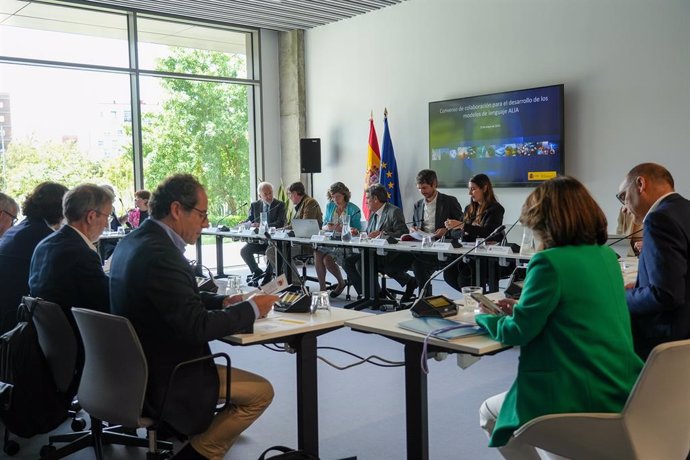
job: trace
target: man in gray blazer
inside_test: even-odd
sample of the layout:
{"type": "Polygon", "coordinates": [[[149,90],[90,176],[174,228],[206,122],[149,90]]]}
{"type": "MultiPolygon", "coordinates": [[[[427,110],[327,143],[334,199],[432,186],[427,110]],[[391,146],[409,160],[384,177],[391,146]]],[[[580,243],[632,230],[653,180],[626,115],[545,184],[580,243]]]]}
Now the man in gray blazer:
{"type": "MultiPolygon", "coordinates": [[[[366,192],[367,203],[370,210],[370,215],[366,230],[370,238],[384,238],[391,237],[398,238],[404,234],[408,233],[404,215],[401,209],[389,203],[387,191],[383,185],[376,184],[369,187],[366,192]]],[[[418,286],[416,280],[407,273],[412,264],[412,257],[408,254],[396,252],[377,257],[379,271],[396,280],[402,286],[406,289],[401,301],[408,301],[418,286]]],[[[349,281],[360,295],[362,291],[362,280],[360,254],[352,254],[345,259],[344,267],[349,281]]]]}

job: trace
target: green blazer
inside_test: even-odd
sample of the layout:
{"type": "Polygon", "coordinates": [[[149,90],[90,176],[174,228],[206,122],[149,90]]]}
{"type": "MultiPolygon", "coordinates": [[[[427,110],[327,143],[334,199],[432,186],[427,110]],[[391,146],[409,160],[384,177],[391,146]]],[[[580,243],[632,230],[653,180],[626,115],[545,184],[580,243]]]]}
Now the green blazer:
{"type": "Polygon", "coordinates": [[[530,420],[542,415],[557,413],[588,412],[620,412],[644,363],[633,351],[630,318],[626,303],[621,270],[615,254],[610,248],[599,246],[564,246],[545,250],[538,253],[530,260],[521,297],[511,316],[477,315],[477,322],[488,330],[491,337],[505,344],[521,347],[517,376],[504,401],[489,445],[493,447],[506,445],[515,430],[530,420]]]}

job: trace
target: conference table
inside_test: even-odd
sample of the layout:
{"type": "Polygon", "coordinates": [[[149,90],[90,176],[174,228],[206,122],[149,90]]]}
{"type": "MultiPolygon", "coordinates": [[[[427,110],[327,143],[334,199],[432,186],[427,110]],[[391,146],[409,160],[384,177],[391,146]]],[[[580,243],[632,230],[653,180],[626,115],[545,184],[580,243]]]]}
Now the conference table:
{"type": "Polygon", "coordinates": [[[285,343],[296,357],[297,420],[298,438],[298,448],[316,456],[319,456],[318,411],[317,355],[317,337],[344,326],[346,321],[373,315],[368,313],[331,307],[330,311],[318,311],[314,314],[270,312],[267,318],[255,321],[253,334],[237,334],[224,337],[221,341],[234,345],[247,346],[251,345],[285,343]]]}
{"type": "MultiPolygon", "coordinates": [[[[360,309],[374,307],[390,301],[378,297],[378,270],[377,255],[384,255],[388,252],[431,255],[437,258],[440,265],[449,263],[453,258],[466,256],[474,258],[476,266],[476,284],[481,285],[488,283],[490,292],[498,291],[498,280],[495,275],[496,270],[490,269],[488,279],[480,279],[481,272],[480,265],[484,260],[494,266],[502,261],[528,262],[532,254],[513,253],[508,247],[483,245],[477,247],[473,244],[464,243],[462,247],[455,248],[448,242],[438,242],[429,247],[424,247],[420,241],[400,241],[395,244],[390,244],[383,239],[369,239],[364,241],[357,237],[347,242],[331,239],[322,235],[315,235],[310,238],[291,237],[285,232],[278,231],[270,237],[283,254],[282,261],[276,269],[277,274],[284,273],[291,283],[294,269],[290,267],[292,247],[299,245],[344,247],[360,253],[363,279],[363,291],[361,300],[347,307],[360,309]]],[[[223,239],[227,238],[246,241],[267,241],[265,236],[252,230],[234,231],[222,231],[210,228],[202,230],[202,235],[214,236],[216,241],[217,277],[225,276],[223,268],[223,239]]],[[[201,247],[201,239],[197,239],[196,248],[198,265],[201,265],[202,252],[201,247]]]]}
{"type": "MultiPolygon", "coordinates": [[[[424,344],[424,335],[400,328],[397,323],[413,318],[408,309],[389,313],[356,318],[346,321],[345,325],[355,331],[377,334],[402,344],[404,348],[405,378],[406,436],[407,459],[412,460],[424,460],[429,458],[428,409],[427,375],[422,371],[421,362],[424,344]]],[[[429,355],[435,352],[460,353],[476,356],[491,355],[512,348],[496,341],[485,335],[476,335],[447,341],[434,338],[429,338],[427,351],[429,355]]],[[[462,313],[448,319],[468,320],[472,313],[462,313]]]]}

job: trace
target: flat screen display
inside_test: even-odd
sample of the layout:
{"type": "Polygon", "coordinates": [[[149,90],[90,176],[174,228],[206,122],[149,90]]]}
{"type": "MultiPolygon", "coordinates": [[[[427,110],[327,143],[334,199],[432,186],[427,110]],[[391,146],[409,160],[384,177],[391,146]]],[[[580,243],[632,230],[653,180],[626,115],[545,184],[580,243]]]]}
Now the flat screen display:
{"type": "Polygon", "coordinates": [[[564,174],[564,85],[556,85],[490,94],[429,103],[429,142],[430,168],[437,172],[440,187],[451,188],[464,188],[472,176],[481,173],[487,174],[496,187],[515,187],[536,185],[555,176],[564,174]]]}

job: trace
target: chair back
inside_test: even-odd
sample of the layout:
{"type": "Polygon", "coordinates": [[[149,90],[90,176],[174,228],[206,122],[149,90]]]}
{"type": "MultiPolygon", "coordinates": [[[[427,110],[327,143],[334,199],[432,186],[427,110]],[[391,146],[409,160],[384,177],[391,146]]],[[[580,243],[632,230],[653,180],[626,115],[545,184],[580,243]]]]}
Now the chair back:
{"type": "Polygon", "coordinates": [[[78,341],[74,331],[61,307],[57,304],[38,298],[24,297],[22,301],[31,311],[40,347],[49,365],[57,390],[61,393],[68,393],[72,386],[76,387],[75,379],[78,374],[77,363],[78,341]]]}
{"type": "Polygon", "coordinates": [[[78,394],[80,404],[91,416],[105,421],[130,427],[139,427],[148,379],[147,362],[139,340],[133,327],[126,318],[96,311],[78,308],[71,308],[83,340],[85,353],[85,363],[78,394]]]}
{"type": "Polygon", "coordinates": [[[675,458],[684,460],[690,451],[690,386],[690,339],[661,344],[654,348],[647,360],[623,410],[623,417],[629,433],[630,440],[639,459],[663,458],[668,459],[675,458]]]}

